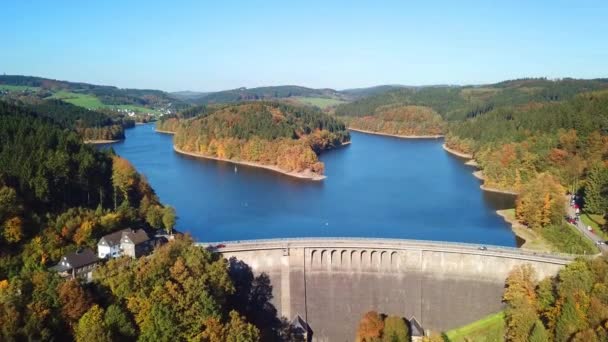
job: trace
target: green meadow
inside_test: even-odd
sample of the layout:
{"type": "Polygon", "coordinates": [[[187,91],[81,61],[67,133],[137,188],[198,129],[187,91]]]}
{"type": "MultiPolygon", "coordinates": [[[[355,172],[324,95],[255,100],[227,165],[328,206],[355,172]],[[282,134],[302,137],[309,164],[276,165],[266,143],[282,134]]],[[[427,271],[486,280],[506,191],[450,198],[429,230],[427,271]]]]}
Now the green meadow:
{"type": "Polygon", "coordinates": [[[10,85],[0,84],[0,90],[17,91],[31,90],[34,91],[39,89],[36,87],[22,86],[10,85]]]}
{"type": "Polygon", "coordinates": [[[331,98],[309,97],[296,97],[295,99],[299,102],[305,104],[315,106],[323,109],[328,107],[331,106],[337,105],[347,102],[340,100],[331,98]]]}
{"type": "Polygon", "coordinates": [[[58,91],[49,98],[61,99],[66,102],[82,107],[90,109],[97,109],[101,108],[114,109],[124,109],[131,110],[138,113],[149,113],[158,114],[160,113],[156,110],[140,106],[132,105],[108,105],[103,103],[94,95],[78,93],[63,91],[58,91]]]}
{"type": "Polygon", "coordinates": [[[450,342],[463,342],[467,341],[486,342],[502,341],[504,338],[505,329],[504,320],[504,312],[503,311],[487,316],[479,320],[459,328],[451,330],[445,333],[445,335],[450,342]]]}

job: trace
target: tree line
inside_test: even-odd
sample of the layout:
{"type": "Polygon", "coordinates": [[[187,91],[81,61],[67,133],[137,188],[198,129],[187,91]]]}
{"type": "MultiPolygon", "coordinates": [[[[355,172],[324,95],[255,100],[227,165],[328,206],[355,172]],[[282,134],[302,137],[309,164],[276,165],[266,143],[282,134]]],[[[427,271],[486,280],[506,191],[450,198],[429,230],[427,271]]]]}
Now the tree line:
{"type": "Polygon", "coordinates": [[[178,236],[174,242],[166,244],[150,256],[136,260],[125,258],[111,261],[97,269],[92,283],[62,279],[47,268],[57,263],[63,255],[83,247],[95,248],[101,236],[125,228],[144,229],[153,234],[158,228],[172,231],[177,215],[172,208],[162,205],[146,180],[128,161],[114,154],[112,150],[100,151],[86,145],[74,130],[28,108],[0,101],[0,341],[42,340],[83,341],[160,341],[258,341],[262,339],[272,341],[300,340],[301,336],[289,323],[277,317],[276,310],[270,303],[272,289],[265,275],[254,277],[247,265],[225,259],[194,245],[190,238],[178,236]]]}
{"type": "Polygon", "coordinates": [[[158,128],[176,132],[174,139],[175,146],[182,150],[220,158],[240,160],[276,166],[287,172],[309,170],[319,174],[323,174],[323,164],[318,161],[317,154],[324,150],[338,146],[350,139],[344,123],[313,108],[270,102],[252,102],[213,108],[192,119],[179,121],[174,118],[160,122],[158,128]]]}

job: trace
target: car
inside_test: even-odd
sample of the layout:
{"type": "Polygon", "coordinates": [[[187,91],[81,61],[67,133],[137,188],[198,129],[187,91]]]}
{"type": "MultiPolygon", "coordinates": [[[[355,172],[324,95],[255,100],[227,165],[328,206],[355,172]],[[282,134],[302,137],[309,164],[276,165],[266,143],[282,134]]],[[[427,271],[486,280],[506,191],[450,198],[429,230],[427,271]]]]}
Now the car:
{"type": "Polygon", "coordinates": [[[487,247],[485,246],[481,246],[477,249],[484,251],[488,250],[487,249],[487,247]]]}
{"type": "Polygon", "coordinates": [[[224,248],[227,246],[224,244],[219,244],[214,247],[216,248],[224,248]]]}

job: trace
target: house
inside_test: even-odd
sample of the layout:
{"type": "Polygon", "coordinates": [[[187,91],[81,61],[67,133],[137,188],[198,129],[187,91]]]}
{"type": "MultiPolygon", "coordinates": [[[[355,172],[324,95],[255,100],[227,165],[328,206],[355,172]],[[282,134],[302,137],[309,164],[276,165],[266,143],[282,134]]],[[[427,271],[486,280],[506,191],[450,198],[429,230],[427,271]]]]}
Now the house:
{"type": "Polygon", "coordinates": [[[95,255],[94,251],[88,248],[80,249],[74,252],[67,254],[61,258],[60,262],[55,266],[51,267],[51,270],[58,272],[60,276],[65,277],[71,276],[73,278],[80,277],[90,279],[92,274],[93,269],[99,264],[99,258],[95,255]]]}
{"type": "Polygon", "coordinates": [[[410,325],[411,341],[414,342],[420,342],[422,341],[424,336],[425,336],[425,332],[422,326],[414,316],[412,316],[409,320],[410,325]]]}
{"type": "Polygon", "coordinates": [[[107,235],[102,237],[98,243],[98,258],[115,258],[125,255],[135,258],[147,253],[153,248],[153,242],[145,231],[142,229],[135,230],[128,228],[107,235]]]}

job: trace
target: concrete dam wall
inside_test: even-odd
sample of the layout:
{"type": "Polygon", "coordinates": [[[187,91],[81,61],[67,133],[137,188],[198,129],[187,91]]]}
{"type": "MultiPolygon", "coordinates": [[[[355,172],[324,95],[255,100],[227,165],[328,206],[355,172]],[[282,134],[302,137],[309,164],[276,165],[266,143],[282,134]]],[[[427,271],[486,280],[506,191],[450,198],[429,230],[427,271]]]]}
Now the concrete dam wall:
{"type": "Polygon", "coordinates": [[[365,312],[372,310],[409,318],[414,316],[426,330],[443,331],[471,322],[502,308],[501,300],[505,279],[514,266],[531,263],[540,279],[554,274],[572,259],[565,256],[531,253],[513,248],[493,247],[481,249],[476,245],[381,239],[276,239],[225,243],[218,251],[226,258],[234,257],[248,264],[255,274],[265,273],[269,276],[273,290],[273,303],[281,315],[290,319],[299,314],[311,327],[314,341],[353,341],[358,323],[365,312]]]}

